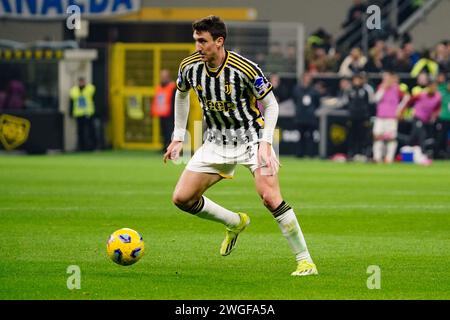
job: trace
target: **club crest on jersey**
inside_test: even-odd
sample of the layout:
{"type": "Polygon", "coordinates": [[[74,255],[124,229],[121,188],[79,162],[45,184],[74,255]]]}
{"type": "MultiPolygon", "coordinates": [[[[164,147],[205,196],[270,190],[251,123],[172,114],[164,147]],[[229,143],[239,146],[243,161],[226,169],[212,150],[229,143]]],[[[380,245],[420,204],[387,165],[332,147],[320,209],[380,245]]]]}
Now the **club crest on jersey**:
{"type": "Polygon", "coordinates": [[[199,83],[196,87],[197,92],[198,91],[202,91],[203,89],[201,85],[199,83]]]}
{"type": "Polygon", "coordinates": [[[267,89],[267,86],[264,80],[265,79],[261,77],[257,77],[254,82],[254,85],[257,90],[259,94],[263,94],[267,89]]]}
{"type": "Polygon", "coordinates": [[[225,85],[225,92],[227,95],[231,95],[232,89],[232,87],[230,83],[228,82],[226,82],[225,85]]]}

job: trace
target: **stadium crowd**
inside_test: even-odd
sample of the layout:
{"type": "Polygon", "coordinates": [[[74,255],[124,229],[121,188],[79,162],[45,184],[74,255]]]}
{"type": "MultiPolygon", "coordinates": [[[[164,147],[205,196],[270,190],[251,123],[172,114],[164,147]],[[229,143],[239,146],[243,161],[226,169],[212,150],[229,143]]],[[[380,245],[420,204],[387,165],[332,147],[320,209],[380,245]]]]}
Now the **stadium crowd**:
{"type": "MultiPolygon", "coordinates": [[[[292,98],[295,104],[300,131],[306,139],[313,139],[313,134],[318,128],[318,120],[314,111],[321,107],[324,101],[329,101],[330,96],[338,98],[336,106],[349,110],[351,114],[349,121],[349,146],[347,154],[348,158],[373,158],[370,129],[374,124],[379,103],[375,98],[375,94],[382,84],[386,74],[392,75],[406,98],[400,106],[400,99],[395,107],[412,107],[395,116],[408,135],[400,145],[419,145],[424,153],[430,158],[449,158],[449,134],[450,108],[449,104],[450,88],[449,76],[450,72],[450,41],[442,41],[430,50],[416,51],[412,42],[406,42],[396,47],[381,39],[377,39],[366,56],[359,47],[353,47],[346,56],[341,57],[337,50],[333,50],[332,46],[308,44],[305,55],[304,74],[299,76],[298,82],[293,86],[279,78],[276,71],[271,75],[271,79],[275,79],[274,90],[279,102],[292,98]],[[431,96],[435,93],[439,98],[439,112],[418,123],[416,121],[419,96],[426,92],[431,96]],[[368,92],[366,99],[353,103],[348,99],[350,92],[363,87],[368,92]],[[339,81],[338,90],[332,90],[327,77],[333,77],[339,81]],[[412,123],[409,129],[403,123],[412,123]],[[312,110],[304,112],[304,108],[312,110]],[[360,113],[354,119],[355,113],[360,113]]],[[[311,155],[311,141],[305,142],[305,150],[301,151],[300,155],[311,155]]]]}
{"type": "MultiPolygon", "coordinates": [[[[260,60],[271,74],[275,94],[280,103],[292,98],[296,109],[296,119],[302,139],[298,156],[315,156],[314,143],[317,143],[318,119],[315,111],[322,106],[343,108],[349,111],[347,159],[372,159],[377,162],[392,162],[395,156],[403,145],[419,146],[426,158],[450,158],[450,107],[449,103],[450,91],[450,41],[446,38],[430,48],[417,50],[411,37],[407,33],[401,36],[384,31],[373,35],[365,52],[361,46],[356,45],[346,49],[338,46],[332,35],[321,27],[310,34],[306,41],[304,55],[305,59],[304,74],[299,75],[295,84],[278,76],[292,69],[293,44],[289,44],[284,47],[277,43],[271,44],[268,56],[260,60]],[[399,97],[392,93],[396,101],[388,113],[379,110],[387,107],[380,92],[395,87],[399,97]],[[379,119],[388,117],[396,124],[388,133],[388,137],[380,135],[379,119]],[[330,79],[337,80],[338,85],[330,86],[330,79]],[[385,156],[381,156],[383,148],[388,149],[385,156]]],[[[368,4],[373,2],[355,1],[341,27],[348,28],[356,20],[360,19],[368,4]]],[[[410,1],[408,9],[413,11],[422,5],[421,1],[410,1]]],[[[400,19],[407,19],[404,10],[400,19]]]]}

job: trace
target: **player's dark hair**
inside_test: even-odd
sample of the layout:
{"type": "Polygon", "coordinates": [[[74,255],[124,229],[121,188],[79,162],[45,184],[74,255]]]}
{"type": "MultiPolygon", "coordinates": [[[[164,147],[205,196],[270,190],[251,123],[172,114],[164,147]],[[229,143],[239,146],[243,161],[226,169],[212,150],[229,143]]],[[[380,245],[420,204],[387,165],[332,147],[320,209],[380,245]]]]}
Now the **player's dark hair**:
{"type": "Polygon", "coordinates": [[[192,25],[193,31],[204,32],[209,32],[214,40],[220,37],[223,37],[225,41],[227,34],[227,29],[225,24],[220,17],[211,15],[196,21],[194,21],[192,25]]]}

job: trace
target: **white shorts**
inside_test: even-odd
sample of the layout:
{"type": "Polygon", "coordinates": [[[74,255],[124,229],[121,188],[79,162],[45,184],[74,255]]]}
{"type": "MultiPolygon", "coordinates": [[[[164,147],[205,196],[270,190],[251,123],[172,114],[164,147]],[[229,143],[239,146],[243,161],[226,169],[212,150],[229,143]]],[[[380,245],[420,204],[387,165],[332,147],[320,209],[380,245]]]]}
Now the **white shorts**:
{"type": "MultiPolygon", "coordinates": [[[[258,151],[258,143],[243,145],[236,147],[229,147],[221,146],[211,143],[206,142],[196,151],[188,163],[186,169],[194,172],[211,173],[218,174],[224,178],[230,179],[233,177],[236,165],[240,164],[248,168],[253,173],[258,167],[257,153],[258,151]]],[[[272,156],[276,157],[274,150],[272,149],[272,156]]]]}
{"type": "Polygon", "coordinates": [[[398,120],[396,119],[380,118],[376,118],[374,124],[373,131],[373,135],[376,136],[381,136],[385,140],[392,140],[397,138],[398,120]]]}

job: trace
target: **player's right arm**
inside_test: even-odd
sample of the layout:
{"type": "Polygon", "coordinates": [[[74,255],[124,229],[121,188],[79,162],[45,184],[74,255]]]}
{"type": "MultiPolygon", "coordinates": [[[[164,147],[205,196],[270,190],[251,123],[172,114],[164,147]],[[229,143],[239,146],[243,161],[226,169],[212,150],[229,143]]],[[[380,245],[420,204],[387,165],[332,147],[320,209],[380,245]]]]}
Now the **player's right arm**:
{"type": "Polygon", "coordinates": [[[172,138],[172,141],[169,145],[163,157],[163,161],[166,162],[168,160],[174,160],[178,158],[182,149],[185,136],[188,117],[189,111],[189,93],[190,85],[186,78],[186,68],[182,69],[182,64],[179,69],[178,76],[176,83],[177,89],[175,94],[174,111],[174,130],[172,138]]]}
{"type": "Polygon", "coordinates": [[[186,128],[189,111],[189,92],[187,91],[184,92],[177,89],[175,96],[174,126],[174,130],[172,138],[172,141],[167,148],[166,152],[164,155],[163,161],[165,162],[168,160],[174,160],[178,158],[182,149],[184,139],[186,131],[186,128]]]}

